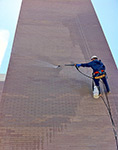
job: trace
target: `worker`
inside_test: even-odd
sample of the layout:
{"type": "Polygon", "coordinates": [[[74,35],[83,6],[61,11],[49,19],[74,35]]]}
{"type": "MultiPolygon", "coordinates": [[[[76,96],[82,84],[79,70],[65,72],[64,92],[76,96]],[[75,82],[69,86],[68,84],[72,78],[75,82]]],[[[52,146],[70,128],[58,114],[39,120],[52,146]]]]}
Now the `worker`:
{"type": "Polygon", "coordinates": [[[99,95],[101,95],[100,84],[99,85],[100,78],[102,80],[106,88],[106,92],[109,93],[110,93],[110,89],[108,84],[105,70],[105,66],[101,61],[100,59],[99,61],[97,56],[92,56],[91,58],[91,62],[87,63],[75,64],[76,69],[77,68],[82,67],[91,67],[93,70],[93,74],[92,72],[93,79],[95,83],[95,84],[97,87],[99,91],[99,95]]]}

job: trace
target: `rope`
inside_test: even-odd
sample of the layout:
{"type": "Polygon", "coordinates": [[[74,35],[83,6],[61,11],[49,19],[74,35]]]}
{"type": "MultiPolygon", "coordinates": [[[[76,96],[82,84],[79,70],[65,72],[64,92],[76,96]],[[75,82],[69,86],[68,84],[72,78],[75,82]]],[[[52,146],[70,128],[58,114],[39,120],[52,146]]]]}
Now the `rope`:
{"type": "Polygon", "coordinates": [[[113,127],[113,131],[115,138],[117,150],[118,150],[118,137],[115,125],[111,111],[110,105],[107,93],[105,92],[106,88],[103,82],[102,82],[104,90],[105,95],[107,102],[105,102],[105,100],[103,96],[101,96],[101,98],[103,101],[108,111],[111,121],[113,127]]]}

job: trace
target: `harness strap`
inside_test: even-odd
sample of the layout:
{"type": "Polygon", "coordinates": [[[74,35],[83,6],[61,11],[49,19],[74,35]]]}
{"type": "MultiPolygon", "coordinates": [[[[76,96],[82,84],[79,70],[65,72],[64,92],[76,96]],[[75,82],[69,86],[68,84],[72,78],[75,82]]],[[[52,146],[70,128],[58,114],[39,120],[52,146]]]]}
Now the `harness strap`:
{"type": "Polygon", "coordinates": [[[100,79],[106,76],[106,74],[104,74],[102,75],[93,77],[96,79],[100,79]]]}
{"type": "Polygon", "coordinates": [[[105,72],[104,70],[102,70],[94,72],[94,74],[97,74],[105,72]]]}
{"type": "Polygon", "coordinates": [[[93,73],[94,80],[95,79],[100,79],[106,76],[106,74],[105,70],[99,70],[101,71],[97,71],[93,73]]]}

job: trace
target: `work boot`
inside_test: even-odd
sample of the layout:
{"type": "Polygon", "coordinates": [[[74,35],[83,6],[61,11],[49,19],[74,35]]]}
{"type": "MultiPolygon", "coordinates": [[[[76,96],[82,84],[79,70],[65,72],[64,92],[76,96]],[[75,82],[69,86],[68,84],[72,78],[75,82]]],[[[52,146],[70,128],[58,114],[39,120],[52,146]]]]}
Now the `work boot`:
{"type": "Polygon", "coordinates": [[[107,94],[111,94],[111,91],[108,91],[107,94]]]}

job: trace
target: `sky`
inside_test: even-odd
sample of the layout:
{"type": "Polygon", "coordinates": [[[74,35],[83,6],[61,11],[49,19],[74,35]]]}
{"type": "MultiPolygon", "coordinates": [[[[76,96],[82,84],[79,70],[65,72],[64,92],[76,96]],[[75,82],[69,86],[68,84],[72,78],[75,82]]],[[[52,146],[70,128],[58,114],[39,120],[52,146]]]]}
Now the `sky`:
{"type": "Polygon", "coordinates": [[[8,66],[11,53],[12,47],[13,42],[16,29],[16,27],[18,19],[21,6],[22,0],[0,0],[0,74],[6,74],[8,66]]]}
{"type": "Polygon", "coordinates": [[[97,15],[102,28],[108,44],[114,58],[115,62],[117,66],[118,69],[118,45],[117,47],[118,39],[118,0],[91,0],[91,1],[93,5],[97,15]]]}
{"type": "MultiPolygon", "coordinates": [[[[6,74],[8,66],[12,48],[13,42],[17,24],[18,19],[21,6],[22,0],[0,0],[0,74],[6,74]]],[[[101,25],[107,41],[113,56],[117,66],[118,68],[118,46],[115,44],[118,43],[118,14],[118,0],[91,0],[92,3],[98,17],[99,21],[101,25]]]]}
{"type": "Polygon", "coordinates": [[[7,49],[9,37],[9,31],[7,30],[0,30],[0,66],[1,66],[3,58],[5,54],[6,49],[7,49]]]}

